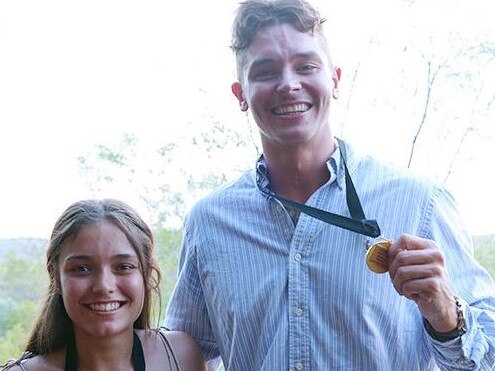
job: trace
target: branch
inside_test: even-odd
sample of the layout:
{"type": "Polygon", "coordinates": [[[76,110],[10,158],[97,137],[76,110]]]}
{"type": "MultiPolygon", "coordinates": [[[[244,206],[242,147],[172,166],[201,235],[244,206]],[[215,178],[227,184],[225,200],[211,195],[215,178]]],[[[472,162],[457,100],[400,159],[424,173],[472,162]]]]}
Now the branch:
{"type": "MultiPolygon", "coordinates": [[[[354,70],[354,71],[349,89],[349,93],[347,96],[347,100],[343,118],[340,125],[340,133],[341,137],[343,135],[343,131],[347,118],[348,113],[349,111],[350,103],[355,86],[360,66],[366,54],[366,52],[360,59],[354,70]]],[[[369,50],[371,46],[374,42],[374,37],[371,37],[366,48],[366,51],[370,51],[369,50]]]]}
{"type": "Polygon", "coordinates": [[[460,153],[461,148],[463,145],[465,140],[469,133],[471,133],[474,129],[474,128],[470,126],[470,127],[466,128],[462,137],[457,147],[453,157],[449,165],[449,168],[447,173],[444,179],[443,184],[445,185],[449,177],[452,173],[453,172],[452,170],[455,164],[460,153]]]}
{"type": "MultiPolygon", "coordinates": [[[[427,61],[428,67],[428,74],[427,95],[424,108],[423,113],[420,124],[413,139],[408,163],[407,167],[410,168],[414,154],[416,143],[426,121],[428,110],[430,103],[431,94],[434,82],[438,74],[443,68],[447,67],[449,63],[453,61],[462,56],[467,55],[473,51],[478,50],[482,47],[478,45],[476,46],[471,46],[465,49],[459,50],[455,55],[450,58],[446,58],[443,62],[438,65],[432,76],[431,71],[431,61],[427,61]]],[[[424,54],[422,58],[425,58],[424,54]]]]}
{"type": "Polygon", "coordinates": [[[435,79],[438,73],[444,64],[440,64],[432,75],[431,68],[431,63],[432,62],[428,61],[428,73],[427,94],[424,108],[423,113],[420,124],[416,133],[413,139],[407,168],[410,168],[412,161],[416,144],[419,136],[421,132],[426,121],[428,109],[429,107],[431,95],[432,90],[435,79]]]}

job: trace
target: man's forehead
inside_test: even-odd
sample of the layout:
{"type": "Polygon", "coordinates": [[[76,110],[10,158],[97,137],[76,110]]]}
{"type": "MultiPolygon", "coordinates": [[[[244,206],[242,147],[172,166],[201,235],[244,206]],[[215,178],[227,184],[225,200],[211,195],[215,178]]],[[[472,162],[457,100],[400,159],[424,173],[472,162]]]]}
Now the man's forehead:
{"type": "Polygon", "coordinates": [[[248,69],[252,68],[253,65],[260,65],[270,63],[276,60],[279,55],[292,53],[294,57],[299,57],[312,55],[318,55],[321,60],[330,67],[332,66],[327,40],[322,32],[315,33],[299,31],[291,23],[281,23],[283,24],[268,25],[259,29],[253,37],[248,47],[236,54],[237,61],[238,77],[240,78],[245,75],[248,69]]]}

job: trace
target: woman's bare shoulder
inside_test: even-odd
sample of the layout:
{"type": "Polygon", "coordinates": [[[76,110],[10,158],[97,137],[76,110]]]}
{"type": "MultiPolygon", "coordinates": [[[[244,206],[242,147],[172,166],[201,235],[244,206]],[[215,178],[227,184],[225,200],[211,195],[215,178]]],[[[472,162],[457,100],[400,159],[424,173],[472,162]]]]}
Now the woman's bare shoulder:
{"type": "Polygon", "coordinates": [[[26,370],[21,367],[20,361],[17,361],[13,360],[8,362],[6,362],[8,363],[0,366],[2,371],[19,371],[26,370]]]}
{"type": "Polygon", "coordinates": [[[167,354],[171,352],[171,356],[178,362],[181,371],[198,371],[207,370],[203,355],[201,350],[193,338],[184,332],[174,331],[168,331],[164,329],[158,329],[156,330],[138,330],[137,332],[142,342],[146,357],[146,363],[151,366],[157,362],[163,368],[164,360],[168,360],[167,354]]]}
{"type": "Polygon", "coordinates": [[[180,369],[185,371],[188,370],[207,370],[206,364],[201,349],[193,338],[186,333],[178,331],[167,331],[161,330],[168,341],[177,360],[180,365],[180,369]]]}
{"type": "Polygon", "coordinates": [[[60,362],[60,358],[58,354],[52,354],[48,356],[40,355],[29,356],[27,357],[22,357],[18,360],[9,364],[4,370],[7,371],[49,371],[64,370],[60,362]]]}

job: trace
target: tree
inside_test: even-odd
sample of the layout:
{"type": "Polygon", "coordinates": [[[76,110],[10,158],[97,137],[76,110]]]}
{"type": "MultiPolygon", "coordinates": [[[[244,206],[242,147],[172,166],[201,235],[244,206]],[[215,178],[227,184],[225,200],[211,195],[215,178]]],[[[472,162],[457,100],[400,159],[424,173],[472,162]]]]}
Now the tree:
{"type": "Polygon", "coordinates": [[[475,257],[480,264],[489,272],[491,276],[495,279],[495,235],[490,235],[486,236],[479,237],[475,239],[475,257]]]}
{"type": "Polygon", "coordinates": [[[88,184],[95,195],[109,193],[113,195],[128,194],[130,189],[136,198],[128,202],[135,207],[146,211],[145,218],[155,227],[179,228],[187,207],[204,194],[224,184],[245,169],[254,157],[253,155],[240,156],[246,152],[254,153],[240,133],[206,115],[208,125],[202,125],[191,135],[174,142],[166,142],[159,148],[151,149],[141,144],[135,134],[125,133],[118,143],[108,144],[97,144],[88,154],[78,157],[80,170],[88,180],[88,184]]]}
{"type": "Polygon", "coordinates": [[[34,259],[26,259],[24,255],[17,254],[10,250],[3,259],[0,268],[0,292],[3,299],[10,298],[15,302],[26,301],[38,302],[46,288],[47,276],[42,258],[34,259]]]}

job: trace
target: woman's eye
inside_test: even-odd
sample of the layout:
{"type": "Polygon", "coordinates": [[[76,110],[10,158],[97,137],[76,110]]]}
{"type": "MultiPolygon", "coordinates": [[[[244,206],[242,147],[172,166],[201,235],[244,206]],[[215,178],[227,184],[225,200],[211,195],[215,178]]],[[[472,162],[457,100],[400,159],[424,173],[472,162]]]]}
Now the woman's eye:
{"type": "Polygon", "coordinates": [[[73,271],[73,272],[78,274],[82,274],[89,273],[91,271],[89,267],[87,266],[75,266],[70,270],[73,271]]]}
{"type": "Polygon", "coordinates": [[[122,264],[121,264],[116,268],[120,271],[126,271],[135,269],[137,267],[133,264],[128,263],[124,263],[122,264]]]}

